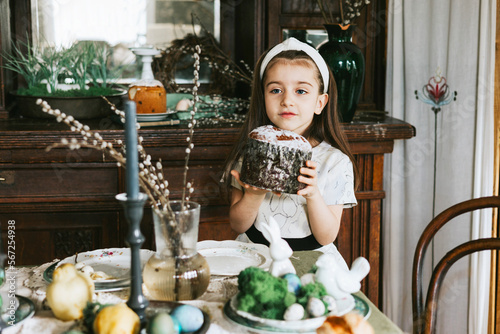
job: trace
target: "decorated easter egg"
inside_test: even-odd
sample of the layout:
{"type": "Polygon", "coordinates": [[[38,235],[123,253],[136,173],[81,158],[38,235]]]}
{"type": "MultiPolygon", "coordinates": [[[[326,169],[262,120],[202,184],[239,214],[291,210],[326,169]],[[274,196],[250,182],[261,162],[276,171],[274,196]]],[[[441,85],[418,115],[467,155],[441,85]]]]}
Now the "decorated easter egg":
{"type": "Polygon", "coordinates": [[[337,304],[334,298],[335,297],[333,297],[329,295],[324,295],[326,296],[322,296],[321,299],[326,305],[326,309],[330,312],[335,311],[337,308],[337,304]]]}
{"type": "Polygon", "coordinates": [[[307,303],[307,311],[311,317],[318,317],[324,315],[326,310],[325,304],[319,299],[314,297],[310,297],[307,303]]]}
{"type": "Polygon", "coordinates": [[[281,277],[287,280],[288,284],[288,291],[292,292],[292,293],[296,294],[300,291],[300,287],[302,286],[300,278],[295,274],[293,273],[288,273],[281,277]]]}
{"type": "Polygon", "coordinates": [[[167,312],[161,312],[157,314],[148,322],[147,331],[148,334],[179,334],[180,329],[178,328],[178,324],[175,324],[173,319],[167,312]]]}
{"type": "Polygon", "coordinates": [[[285,310],[284,316],[284,320],[290,321],[295,320],[301,320],[304,316],[305,312],[304,308],[301,304],[295,303],[291,305],[285,310]]]}
{"type": "Polygon", "coordinates": [[[204,320],[203,314],[201,310],[191,305],[184,304],[177,307],[171,312],[171,316],[175,318],[180,323],[181,332],[193,332],[198,330],[202,327],[204,320]]]}

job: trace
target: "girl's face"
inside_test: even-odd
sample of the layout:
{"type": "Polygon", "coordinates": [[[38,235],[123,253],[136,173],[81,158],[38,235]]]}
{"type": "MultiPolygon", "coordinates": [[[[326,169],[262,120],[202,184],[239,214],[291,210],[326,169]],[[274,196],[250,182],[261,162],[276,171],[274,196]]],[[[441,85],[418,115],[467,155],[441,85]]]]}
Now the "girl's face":
{"type": "Polygon", "coordinates": [[[266,113],[273,124],[279,128],[292,131],[300,135],[302,135],[312,122],[314,115],[321,113],[328,100],[328,95],[319,93],[320,89],[320,85],[318,81],[318,71],[315,65],[305,61],[297,62],[279,60],[266,69],[266,74],[263,83],[266,113]]]}

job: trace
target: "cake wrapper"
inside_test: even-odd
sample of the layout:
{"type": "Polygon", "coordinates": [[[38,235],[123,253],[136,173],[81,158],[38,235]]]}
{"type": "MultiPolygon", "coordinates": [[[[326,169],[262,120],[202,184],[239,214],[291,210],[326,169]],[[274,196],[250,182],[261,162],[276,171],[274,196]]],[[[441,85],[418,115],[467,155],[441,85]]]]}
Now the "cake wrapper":
{"type": "Polygon", "coordinates": [[[306,152],[284,146],[279,146],[265,142],[249,138],[245,149],[240,176],[240,180],[245,183],[255,187],[281,193],[295,194],[301,189],[305,188],[305,184],[299,182],[297,179],[300,174],[300,168],[304,166],[307,160],[311,160],[312,152],[306,152]]]}

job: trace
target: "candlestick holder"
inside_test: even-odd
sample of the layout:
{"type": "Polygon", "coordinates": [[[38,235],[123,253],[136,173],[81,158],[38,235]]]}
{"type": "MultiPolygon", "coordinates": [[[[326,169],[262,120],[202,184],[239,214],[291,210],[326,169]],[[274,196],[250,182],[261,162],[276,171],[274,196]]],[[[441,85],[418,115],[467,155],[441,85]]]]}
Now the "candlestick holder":
{"type": "Polygon", "coordinates": [[[124,208],[125,217],[129,224],[129,230],[126,239],[126,243],[131,249],[131,270],[130,293],[127,304],[139,317],[142,325],[146,320],[145,310],[149,304],[142,291],[142,272],[140,254],[140,248],[144,242],[145,238],[140,229],[140,223],[142,219],[144,203],[147,199],[147,195],[143,193],[139,193],[137,198],[128,198],[126,193],[121,193],[116,196],[116,199],[120,201],[124,208]]]}
{"type": "Polygon", "coordinates": [[[131,50],[137,57],[141,57],[142,65],[141,76],[141,80],[154,80],[154,76],[152,68],[153,57],[161,53],[160,51],[154,48],[143,47],[141,48],[131,48],[131,50]]]}

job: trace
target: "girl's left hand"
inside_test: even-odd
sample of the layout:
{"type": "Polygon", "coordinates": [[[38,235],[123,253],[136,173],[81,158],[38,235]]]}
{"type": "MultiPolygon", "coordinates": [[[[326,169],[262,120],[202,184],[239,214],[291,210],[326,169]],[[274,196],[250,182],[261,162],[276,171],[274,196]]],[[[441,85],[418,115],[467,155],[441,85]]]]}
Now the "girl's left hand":
{"type": "Polygon", "coordinates": [[[307,185],[303,190],[299,190],[297,194],[305,197],[306,198],[310,198],[316,195],[320,195],[319,189],[317,186],[317,173],[316,169],[317,167],[317,163],[313,161],[309,160],[306,163],[306,167],[302,167],[300,170],[301,175],[298,177],[298,181],[307,185]]]}

